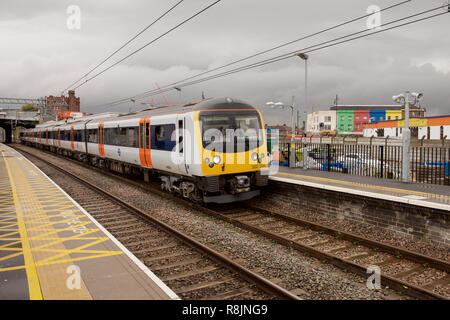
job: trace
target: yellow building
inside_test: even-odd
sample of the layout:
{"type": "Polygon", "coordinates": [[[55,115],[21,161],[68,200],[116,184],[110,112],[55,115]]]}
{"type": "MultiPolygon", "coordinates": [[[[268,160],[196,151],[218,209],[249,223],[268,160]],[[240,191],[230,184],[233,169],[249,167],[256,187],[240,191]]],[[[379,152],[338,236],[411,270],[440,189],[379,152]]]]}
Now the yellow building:
{"type": "Polygon", "coordinates": [[[386,115],[385,120],[395,120],[402,119],[402,110],[386,110],[386,115]]]}

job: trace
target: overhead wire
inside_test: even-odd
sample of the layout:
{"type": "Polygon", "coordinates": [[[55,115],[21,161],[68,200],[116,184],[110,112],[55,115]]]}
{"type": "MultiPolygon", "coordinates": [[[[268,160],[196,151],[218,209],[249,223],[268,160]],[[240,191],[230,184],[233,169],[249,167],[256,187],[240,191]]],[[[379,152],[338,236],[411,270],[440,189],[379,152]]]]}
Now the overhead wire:
{"type": "MultiPolygon", "coordinates": [[[[269,64],[295,57],[299,53],[308,53],[320,50],[341,44],[384,32],[433,18],[449,13],[448,11],[436,14],[397,25],[388,28],[375,31],[370,29],[366,29],[340,37],[307,47],[284,54],[250,64],[207,77],[192,81],[183,83],[178,85],[177,88],[164,86],[160,89],[147,92],[143,94],[132,96],[137,100],[141,100],[147,97],[174,90],[183,87],[200,83],[229,75],[269,64]],[[356,35],[360,35],[359,36],[344,40],[342,40],[356,35]],[[360,34],[372,31],[371,33],[361,35],[360,34]]],[[[380,25],[381,28],[385,27],[389,25],[413,18],[442,8],[447,7],[447,5],[437,7],[427,10],[380,25]]],[[[113,106],[127,101],[131,98],[125,98],[101,105],[99,106],[113,106]]]]}
{"type": "MultiPolygon", "coordinates": [[[[279,49],[297,42],[305,40],[324,33],[352,23],[357,21],[369,17],[374,13],[370,13],[365,15],[357,17],[321,30],[307,35],[299,38],[265,50],[256,53],[246,57],[239,59],[218,67],[208,70],[178,81],[172,83],[164,86],[159,89],[164,89],[168,87],[176,86],[176,85],[185,81],[193,79],[198,77],[233,65],[250,59],[273,51],[279,49]]],[[[381,9],[377,12],[383,12],[405,4],[412,1],[410,0],[406,0],[381,9]]],[[[155,90],[150,90],[146,92],[151,92],[155,90]]]]}
{"type": "Polygon", "coordinates": [[[107,71],[124,61],[145,48],[154,43],[158,40],[175,30],[196,17],[209,9],[218,3],[223,0],[216,0],[215,2],[209,5],[188,18],[184,20],[178,24],[162,34],[139,48],[103,70],[91,77],[87,79],[83,82],[74,88],[74,90],[82,86],[88,82],[96,78],[107,71]]]}
{"type": "Polygon", "coordinates": [[[106,62],[111,58],[117,53],[133,41],[143,33],[159,21],[173,10],[183,2],[185,0],[181,0],[167,10],[161,15],[151,23],[126,42],[120,47],[107,57],[99,63],[88,72],[71,84],[65,88],[62,92],[63,93],[79,82],[90,74],[95,70],[106,62]]]}

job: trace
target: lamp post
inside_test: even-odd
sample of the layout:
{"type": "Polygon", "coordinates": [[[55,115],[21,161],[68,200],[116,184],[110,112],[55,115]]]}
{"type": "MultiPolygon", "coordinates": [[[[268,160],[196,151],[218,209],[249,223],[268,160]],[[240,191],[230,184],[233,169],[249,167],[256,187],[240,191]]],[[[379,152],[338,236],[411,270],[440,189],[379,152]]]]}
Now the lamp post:
{"type": "MultiPolygon", "coordinates": [[[[134,107],[133,108],[135,111],[136,107],[135,109],[135,104],[136,100],[134,99],[129,99],[133,102],[134,107]]],[[[130,114],[131,112],[131,107],[130,105],[129,112],[130,114]]]]}
{"type": "Polygon", "coordinates": [[[289,150],[290,157],[289,158],[289,167],[295,167],[295,128],[294,107],[294,97],[292,97],[292,104],[290,105],[285,105],[284,103],[280,102],[275,103],[273,102],[268,102],[265,104],[273,108],[279,107],[283,109],[286,108],[290,108],[291,110],[292,130],[290,143],[289,150]]]}
{"type": "Polygon", "coordinates": [[[173,87],[175,90],[179,92],[179,101],[180,99],[179,103],[181,104],[181,93],[182,89],[178,87],[174,86],[176,87],[173,87]]]}
{"type": "Polygon", "coordinates": [[[410,163],[410,153],[411,137],[411,133],[409,127],[409,107],[416,105],[420,99],[422,99],[423,95],[422,93],[418,93],[406,91],[404,94],[393,96],[393,100],[397,103],[404,104],[404,126],[402,136],[403,149],[402,152],[402,182],[409,183],[410,163]]]}
{"type": "Polygon", "coordinates": [[[308,67],[307,69],[308,63],[309,55],[304,53],[299,53],[295,55],[299,56],[298,57],[305,61],[305,89],[304,106],[305,110],[307,110],[308,98],[308,85],[307,81],[308,79],[308,67]]]}

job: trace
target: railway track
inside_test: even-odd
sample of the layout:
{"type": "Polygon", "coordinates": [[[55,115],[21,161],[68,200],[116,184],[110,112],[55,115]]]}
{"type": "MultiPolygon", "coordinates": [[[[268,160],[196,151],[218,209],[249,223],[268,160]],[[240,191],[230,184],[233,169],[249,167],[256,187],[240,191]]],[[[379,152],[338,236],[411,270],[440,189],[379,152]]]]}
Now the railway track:
{"type": "Polygon", "coordinates": [[[450,296],[450,264],[445,261],[426,256],[400,248],[388,245],[353,234],[348,233],[290,216],[255,207],[246,206],[239,208],[208,208],[209,213],[243,228],[265,236],[277,242],[316,258],[324,262],[330,263],[346,271],[354,272],[367,277],[368,266],[375,266],[380,268],[380,278],[382,286],[387,286],[402,294],[421,299],[429,299],[448,300],[450,296]]]}
{"type": "Polygon", "coordinates": [[[20,152],[25,153],[61,173],[70,180],[71,187],[70,196],[74,199],[163,281],[182,299],[224,300],[229,299],[278,299],[301,300],[298,296],[281,287],[188,236],[174,229],[168,225],[106,191],[82,179],[44,159],[22,149],[16,148],[20,152]]]}
{"type": "Polygon", "coordinates": [[[426,256],[397,247],[375,241],[353,234],[345,232],[290,216],[241,204],[229,206],[216,206],[204,207],[166,193],[159,190],[157,186],[134,181],[112,173],[106,172],[105,173],[130,184],[144,188],[150,191],[179,202],[242,228],[264,236],[284,245],[325,262],[336,266],[346,271],[354,272],[368,278],[367,267],[371,265],[381,268],[381,285],[390,287],[400,293],[420,299],[450,299],[450,264],[445,261],[426,256]],[[435,280],[428,282],[430,278],[435,280]]]}

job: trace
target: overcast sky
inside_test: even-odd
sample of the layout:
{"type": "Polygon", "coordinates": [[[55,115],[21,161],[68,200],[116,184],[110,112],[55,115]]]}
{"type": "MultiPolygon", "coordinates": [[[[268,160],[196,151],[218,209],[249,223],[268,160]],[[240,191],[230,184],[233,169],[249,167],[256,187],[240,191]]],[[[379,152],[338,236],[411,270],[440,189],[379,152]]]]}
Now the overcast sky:
{"type": "MultiPolygon", "coordinates": [[[[365,14],[370,5],[386,7],[402,0],[327,0],[317,1],[295,0],[223,0],[209,10],[100,76],[77,89],[76,93],[81,99],[81,107],[84,112],[126,111],[132,102],[113,108],[97,107],[102,104],[150,90],[182,79],[365,14]]],[[[0,97],[35,98],[53,94],[57,95],[178,1],[174,0],[80,1],[51,0],[1,0],[0,5],[0,97]],[[77,5],[81,11],[81,29],[68,29],[67,24],[69,5],[77,5]]],[[[338,93],[340,104],[393,104],[391,96],[407,90],[424,92],[422,106],[427,108],[429,115],[450,114],[450,14],[426,21],[312,53],[308,63],[309,111],[329,108],[338,93]]],[[[184,88],[181,93],[172,92],[146,99],[146,102],[164,103],[166,98],[171,103],[195,101],[200,99],[203,91],[207,97],[234,97],[247,101],[262,110],[266,121],[270,124],[290,122],[290,112],[269,110],[264,106],[267,101],[291,103],[291,97],[295,96],[296,106],[304,112],[304,62],[298,58],[291,59],[184,88]]],[[[100,70],[153,39],[214,1],[210,0],[185,0],[182,4],[111,59],[100,70]]],[[[338,29],[291,45],[249,61],[253,62],[296,50],[367,28],[364,19],[338,29]]],[[[413,0],[406,4],[381,14],[382,23],[443,4],[446,0],[413,0]]],[[[137,103],[136,108],[146,107],[137,103]]]]}

